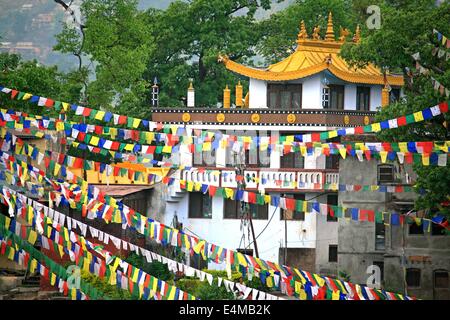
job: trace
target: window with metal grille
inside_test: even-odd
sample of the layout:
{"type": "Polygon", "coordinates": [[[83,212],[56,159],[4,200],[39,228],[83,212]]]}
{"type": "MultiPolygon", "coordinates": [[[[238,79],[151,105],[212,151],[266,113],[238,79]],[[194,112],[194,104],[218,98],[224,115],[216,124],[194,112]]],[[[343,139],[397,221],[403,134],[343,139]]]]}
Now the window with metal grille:
{"type": "Polygon", "coordinates": [[[410,287],[420,287],[421,275],[421,270],[419,269],[413,268],[410,268],[406,269],[406,278],[407,286],[410,287]]]}
{"type": "Polygon", "coordinates": [[[331,262],[337,262],[338,260],[338,246],[336,245],[329,245],[329,256],[328,261],[331,262]]]}
{"type": "Polygon", "coordinates": [[[325,110],[326,109],[330,107],[329,99],[330,95],[330,88],[323,88],[322,91],[322,106],[325,110]]]}
{"type": "Polygon", "coordinates": [[[449,287],[449,275],[448,271],[442,270],[438,270],[434,272],[434,288],[444,288],[448,289],[449,287]]]}
{"type": "Polygon", "coordinates": [[[375,223],[375,250],[385,250],[385,227],[384,222],[380,222],[382,223],[375,223]]]}
{"type": "Polygon", "coordinates": [[[240,213],[240,202],[239,202],[235,200],[228,199],[224,199],[224,219],[236,219],[240,218],[239,211],[240,213]]]}
{"type": "Polygon", "coordinates": [[[364,111],[369,111],[370,109],[370,87],[364,87],[358,86],[357,89],[357,101],[356,106],[357,110],[364,111]]]}
{"type": "Polygon", "coordinates": [[[202,193],[198,192],[194,192],[189,194],[189,218],[206,218],[208,219],[212,218],[212,198],[202,193]]]}
{"type": "MultiPolygon", "coordinates": [[[[280,220],[297,220],[304,221],[305,219],[305,212],[301,212],[293,210],[281,209],[280,210],[280,220]]],[[[295,194],[284,194],[284,197],[287,198],[298,200],[305,200],[305,194],[299,193],[295,194]]]]}
{"type": "Polygon", "coordinates": [[[391,183],[395,181],[394,165],[379,165],[378,168],[378,183],[391,183]]]}
{"type": "Polygon", "coordinates": [[[339,169],[339,165],[340,155],[336,154],[331,154],[333,155],[326,156],[325,168],[328,169],[339,169]]]}
{"type": "Polygon", "coordinates": [[[390,92],[389,93],[390,102],[392,103],[396,102],[400,100],[400,89],[398,88],[392,88],[390,92]]]}

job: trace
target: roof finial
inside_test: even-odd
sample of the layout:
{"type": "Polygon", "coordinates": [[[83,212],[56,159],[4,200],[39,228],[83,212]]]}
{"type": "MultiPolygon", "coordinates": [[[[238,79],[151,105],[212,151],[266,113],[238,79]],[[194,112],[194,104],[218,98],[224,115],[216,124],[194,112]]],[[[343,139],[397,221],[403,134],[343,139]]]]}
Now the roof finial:
{"type": "Polygon", "coordinates": [[[299,40],[307,39],[308,37],[307,31],[305,25],[304,20],[301,21],[300,29],[300,33],[299,31],[297,42],[301,41],[299,40]]]}
{"type": "Polygon", "coordinates": [[[332,13],[330,11],[329,13],[327,27],[325,39],[325,41],[335,41],[335,37],[333,27],[332,13]]]}
{"type": "Polygon", "coordinates": [[[360,40],[361,36],[361,32],[359,24],[358,24],[356,29],[355,34],[353,38],[353,42],[358,43],[360,40]]]}

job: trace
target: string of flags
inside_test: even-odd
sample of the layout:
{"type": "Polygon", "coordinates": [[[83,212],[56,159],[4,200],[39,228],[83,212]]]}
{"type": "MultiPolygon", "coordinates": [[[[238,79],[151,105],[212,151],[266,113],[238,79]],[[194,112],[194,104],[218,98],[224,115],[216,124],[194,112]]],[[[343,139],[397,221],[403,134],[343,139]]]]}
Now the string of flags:
{"type": "MultiPolygon", "coordinates": [[[[80,115],[108,123],[113,120],[115,125],[126,125],[127,128],[136,129],[141,125],[148,131],[160,130],[162,129],[166,132],[174,131],[174,132],[186,135],[187,129],[183,126],[169,125],[165,125],[147,120],[124,116],[105,111],[97,110],[72,104],[65,103],[4,87],[0,85],[0,92],[10,95],[11,99],[22,100],[28,101],[32,103],[36,103],[40,106],[53,107],[58,110],[63,109],[66,113],[69,108],[74,111],[76,115],[80,115]]],[[[367,125],[309,134],[289,135],[283,136],[287,139],[291,139],[301,142],[316,142],[325,140],[340,136],[368,133],[375,133],[383,130],[396,128],[419,122],[424,121],[448,112],[448,102],[442,102],[435,106],[431,107],[403,116],[367,125]]],[[[227,139],[231,138],[237,146],[237,148],[244,147],[247,151],[253,142],[253,147],[258,146],[258,141],[271,137],[260,137],[244,136],[226,135],[227,139]]],[[[190,129],[198,139],[195,143],[203,143],[206,136],[210,141],[214,137],[218,144],[224,135],[220,133],[211,132],[203,130],[190,129]]]]}
{"type": "MultiPolygon", "coordinates": [[[[435,91],[440,93],[440,94],[444,96],[445,95],[448,99],[450,96],[450,90],[443,85],[436,79],[432,76],[430,76],[431,82],[435,91]]],[[[422,65],[419,61],[420,61],[420,53],[418,52],[412,55],[412,56],[415,61],[416,65],[416,69],[420,75],[430,75],[430,70],[422,65]]]]}
{"type": "MultiPolygon", "coordinates": [[[[426,142],[401,142],[389,143],[385,142],[367,143],[352,142],[347,144],[329,143],[321,143],[317,142],[304,144],[305,143],[292,142],[292,145],[284,145],[282,151],[283,155],[292,152],[299,151],[301,156],[312,155],[318,156],[323,155],[328,156],[335,155],[339,155],[344,159],[349,155],[357,158],[360,162],[365,159],[370,160],[373,158],[381,160],[382,163],[398,160],[401,164],[406,163],[418,163],[426,166],[431,165],[446,166],[448,159],[448,153],[450,149],[450,141],[430,141],[426,142]]],[[[109,154],[116,160],[122,160],[134,163],[151,163],[155,165],[177,169],[182,169],[188,166],[175,165],[166,161],[160,161],[127,153],[122,153],[104,149],[104,147],[91,146],[68,139],[60,143],[69,142],[69,145],[80,150],[88,150],[93,153],[100,154],[105,156],[109,154]]],[[[45,138],[51,140],[57,139],[54,135],[46,134],[39,130],[26,130],[27,133],[39,138],[45,138]]],[[[78,165],[83,165],[91,168],[97,164],[93,161],[80,158],[76,160],[78,165]]],[[[173,153],[175,149],[170,146],[157,146],[156,148],[164,151],[173,153]],[[170,148],[165,150],[166,147],[170,148]]],[[[0,127],[13,128],[10,124],[15,121],[10,121],[3,123],[0,119],[0,127]]],[[[25,129],[14,125],[14,130],[21,131],[25,129]]],[[[77,157],[63,156],[65,160],[70,160],[77,157]]],[[[98,145],[99,138],[95,142],[89,141],[95,145],[98,145]]],[[[8,136],[8,132],[3,132],[2,136],[8,136]]],[[[195,148],[202,147],[202,143],[195,148]]],[[[105,163],[101,166],[105,167],[105,163]]]]}
{"type": "MultiPolygon", "coordinates": [[[[299,281],[295,280],[291,277],[290,281],[283,280],[286,285],[287,294],[291,295],[295,295],[302,299],[369,299],[373,300],[384,299],[412,299],[412,298],[379,290],[352,284],[351,283],[325,277],[321,277],[318,275],[296,269],[294,269],[299,277],[299,281]],[[287,285],[287,282],[292,285],[295,289],[287,285]]],[[[273,284],[273,279],[270,277],[266,277],[263,282],[268,284],[270,288],[273,284]]],[[[114,266],[120,266],[120,260],[114,260],[114,266]]],[[[15,230],[22,230],[22,228],[17,228],[15,225],[15,230]]],[[[84,263],[82,268],[87,268],[84,263]]]]}
{"type": "MultiPolygon", "coordinates": [[[[195,276],[202,281],[206,281],[213,286],[213,275],[165,257],[138,246],[88,225],[78,220],[50,208],[19,193],[16,193],[16,206],[20,204],[19,212],[22,211],[16,216],[21,216],[28,221],[34,219],[39,213],[43,213],[43,217],[49,217],[46,224],[51,226],[59,232],[59,238],[71,240],[70,236],[64,236],[75,231],[77,227],[84,236],[77,235],[77,240],[81,241],[82,245],[84,240],[88,249],[92,248],[97,252],[108,258],[110,254],[105,252],[98,246],[85,239],[88,229],[92,238],[97,239],[107,246],[111,241],[118,250],[122,249],[132,251],[141,256],[146,258],[146,262],[158,261],[167,265],[169,270],[177,275],[180,272],[190,277],[195,276]],[[67,227],[67,234],[65,228],[65,224],[67,227]],[[28,210],[27,212],[23,208],[28,210]]],[[[243,284],[234,282],[218,277],[218,284],[219,288],[223,284],[227,291],[232,291],[235,289],[240,293],[243,299],[250,297],[253,301],[264,296],[265,300],[278,300],[278,297],[256,289],[248,287],[243,284]]],[[[48,238],[57,242],[57,233],[52,232],[48,232],[48,238]]],[[[71,241],[75,246],[75,250],[71,250],[76,253],[80,250],[77,242],[71,241]]],[[[118,265],[124,265],[126,270],[127,262],[123,261],[118,265]]],[[[12,193],[12,189],[6,189],[12,193]]],[[[44,225],[43,230],[47,230],[44,225]]],[[[131,272],[132,275],[137,272],[131,272]]],[[[251,279],[249,274],[249,281],[251,279]]]]}
{"type": "Polygon", "coordinates": [[[60,292],[66,296],[70,296],[72,300],[83,300],[96,299],[99,297],[109,298],[83,280],[80,281],[80,289],[74,288],[69,289],[69,285],[67,281],[67,272],[63,267],[52,260],[33,247],[34,246],[28,244],[36,240],[32,240],[37,238],[36,234],[33,230],[28,230],[28,234],[24,234],[25,237],[31,240],[26,242],[13,232],[9,231],[7,226],[11,224],[11,219],[1,214],[0,215],[0,255],[5,255],[11,261],[13,261],[22,266],[27,268],[31,273],[37,272],[53,286],[58,287],[60,292]],[[89,292],[88,296],[85,292],[89,292]]]}
{"type": "Polygon", "coordinates": [[[438,31],[439,30],[433,29],[433,34],[435,34],[437,35],[437,39],[442,45],[448,49],[450,48],[450,39],[438,31]]]}
{"type": "MultiPolygon", "coordinates": [[[[139,297],[147,300],[155,296],[157,292],[166,299],[171,300],[195,300],[195,297],[159,279],[148,274],[113,255],[108,251],[70,230],[48,216],[42,215],[29,205],[27,200],[32,200],[20,194],[16,194],[12,189],[5,189],[11,194],[15,193],[15,199],[12,203],[13,209],[17,211],[16,215],[25,219],[30,223],[36,220],[39,214],[41,219],[40,224],[33,227],[38,231],[44,249],[58,252],[62,259],[66,253],[70,256],[70,260],[87,272],[93,273],[101,278],[107,278],[110,285],[117,285],[120,289],[129,290],[132,294],[134,289],[139,292],[139,297]],[[102,260],[88,251],[93,250],[103,258],[102,260]],[[122,288],[121,284],[127,281],[127,286],[122,288]],[[118,270],[119,265],[122,271],[118,270]],[[94,267],[96,263],[99,267],[94,267]],[[109,268],[110,273],[106,272],[109,268]],[[120,283],[117,279],[121,279],[120,283]]],[[[24,239],[27,235],[27,230],[32,228],[20,224],[16,219],[10,221],[11,231],[15,230],[16,234],[24,239]]],[[[35,240],[35,236],[30,240],[35,240]]]]}
{"type": "MultiPolygon", "coordinates": [[[[16,112],[9,110],[15,113],[0,113],[0,125],[5,127],[48,139],[57,139],[53,135],[41,133],[45,129],[54,129],[58,132],[64,131],[68,135],[82,143],[73,142],[69,139],[71,145],[81,150],[89,148],[91,152],[105,154],[110,153],[114,158],[129,161],[136,161],[142,163],[150,163],[151,158],[119,153],[124,151],[145,154],[169,154],[178,152],[181,148],[175,144],[178,139],[169,138],[165,139],[157,138],[157,142],[172,141],[167,145],[151,146],[132,143],[122,143],[86,133],[89,132],[102,132],[103,127],[99,126],[80,124],[73,125],[56,119],[57,125],[50,125],[56,122],[51,119],[45,123],[35,118],[18,116],[16,112]],[[33,125],[40,130],[30,129],[33,125]],[[71,128],[76,125],[80,130],[71,128]],[[90,147],[85,144],[90,144],[90,147]]],[[[362,160],[365,157],[370,160],[372,154],[380,153],[380,159],[385,159],[389,152],[418,153],[449,152],[450,141],[420,142],[360,142],[338,143],[330,142],[326,143],[314,142],[306,143],[287,140],[281,137],[278,144],[260,145],[261,151],[271,151],[276,150],[283,154],[298,152],[303,156],[315,154],[317,156],[323,154],[327,156],[339,154],[344,158],[347,154],[362,160]]],[[[204,143],[195,145],[196,152],[216,150],[216,148],[226,148],[226,144],[213,144],[204,143]]],[[[110,133],[114,128],[108,128],[110,133]]]]}

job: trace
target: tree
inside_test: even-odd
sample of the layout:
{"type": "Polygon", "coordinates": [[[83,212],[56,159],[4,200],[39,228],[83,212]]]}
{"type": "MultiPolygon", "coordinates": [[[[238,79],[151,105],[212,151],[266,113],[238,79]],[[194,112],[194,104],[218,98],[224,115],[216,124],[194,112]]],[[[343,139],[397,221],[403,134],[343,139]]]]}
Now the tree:
{"type": "MultiPolygon", "coordinates": [[[[145,13],[137,9],[138,0],[89,0],[83,2],[81,6],[81,13],[83,20],[79,30],[65,26],[62,32],[57,36],[58,42],[54,49],[66,53],[77,55],[81,66],[81,56],[87,56],[95,67],[92,71],[94,79],[86,85],[85,102],[95,108],[102,108],[112,109],[115,105],[117,112],[141,117],[148,116],[148,112],[143,108],[150,85],[143,77],[150,56],[155,49],[150,32],[151,26],[147,24],[145,13]]],[[[64,2],[54,0],[64,7],[68,5],[64,2]]]]}
{"type": "Polygon", "coordinates": [[[150,82],[155,76],[160,80],[161,86],[160,104],[166,106],[180,106],[180,97],[184,97],[191,77],[196,91],[196,106],[212,106],[221,100],[221,95],[226,84],[230,85],[237,84],[238,77],[225,69],[217,60],[220,53],[228,54],[232,59],[243,62],[247,61],[256,54],[255,47],[260,39],[257,20],[253,17],[258,8],[269,9],[271,4],[269,0],[258,1],[250,0],[194,0],[189,2],[175,1],[165,11],[155,10],[147,11],[149,24],[153,25],[152,34],[158,49],[151,54],[146,77],[150,82]]]}
{"type": "MultiPolygon", "coordinates": [[[[344,58],[353,65],[362,65],[371,62],[380,67],[387,68],[391,71],[403,71],[406,80],[405,93],[405,99],[380,110],[376,118],[381,121],[421,110],[427,107],[433,106],[446,99],[442,95],[434,90],[431,80],[431,76],[437,80],[446,87],[450,89],[450,62],[432,55],[432,48],[438,44],[432,29],[436,29],[445,34],[450,34],[450,1],[444,1],[440,6],[436,6],[434,0],[421,0],[419,1],[398,1],[380,2],[382,18],[381,28],[377,30],[363,30],[363,35],[359,44],[346,44],[341,53],[344,58]],[[411,82],[405,68],[415,70],[414,61],[410,55],[420,51],[421,64],[425,67],[430,69],[430,75],[417,74],[411,82]]],[[[440,212],[450,217],[450,209],[444,204],[449,201],[450,179],[450,163],[446,167],[426,166],[415,164],[414,169],[418,176],[417,181],[417,188],[425,188],[428,192],[424,195],[420,196],[416,202],[416,209],[428,209],[430,215],[440,212]]],[[[449,114],[427,121],[391,130],[382,131],[377,135],[381,141],[440,141],[449,140],[450,134],[446,123],[450,121],[449,114]]]]}
{"type": "Polygon", "coordinates": [[[263,36],[257,51],[271,63],[277,62],[285,58],[295,50],[297,35],[299,31],[300,22],[304,20],[308,34],[311,36],[314,26],[320,25],[322,37],[324,37],[327,25],[328,12],[332,12],[333,18],[334,31],[337,39],[339,35],[340,26],[354,31],[357,23],[356,15],[354,14],[353,1],[331,0],[299,0],[282,11],[274,14],[268,19],[262,22],[262,30],[263,36]]]}
{"type": "MultiPolygon", "coordinates": [[[[39,64],[36,60],[28,61],[23,61],[19,55],[4,53],[0,53],[0,84],[10,88],[15,88],[21,91],[28,92],[61,101],[78,101],[81,88],[81,75],[77,72],[70,72],[66,74],[59,72],[56,66],[44,66],[39,64]]],[[[45,108],[30,103],[26,101],[11,100],[5,95],[0,95],[0,102],[3,107],[13,108],[35,114],[43,114],[45,108]]],[[[46,111],[53,116],[58,115],[53,109],[46,111]]]]}

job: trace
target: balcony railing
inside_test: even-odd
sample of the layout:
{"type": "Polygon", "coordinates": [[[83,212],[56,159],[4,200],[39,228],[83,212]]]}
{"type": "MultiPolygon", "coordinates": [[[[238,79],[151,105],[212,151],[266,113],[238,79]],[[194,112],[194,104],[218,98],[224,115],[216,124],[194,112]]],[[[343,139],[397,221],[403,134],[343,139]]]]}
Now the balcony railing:
{"type": "MultiPolygon", "coordinates": [[[[325,184],[339,184],[339,174],[338,170],[326,169],[277,169],[261,168],[253,169],[244,170],[244,174],[246,189],[261,189],[277,191],[296,191],[294,190],[304,191],[308,190],[315,191],[322,191],[325,184]]],[[[236,180],[236,173],[233,169],[227,168],[206,168],[199,171],[197,168],[181,171],[181,176],[183,180],[210,185],[217,187],[237,188],[238,184],[236,180]]]]}

